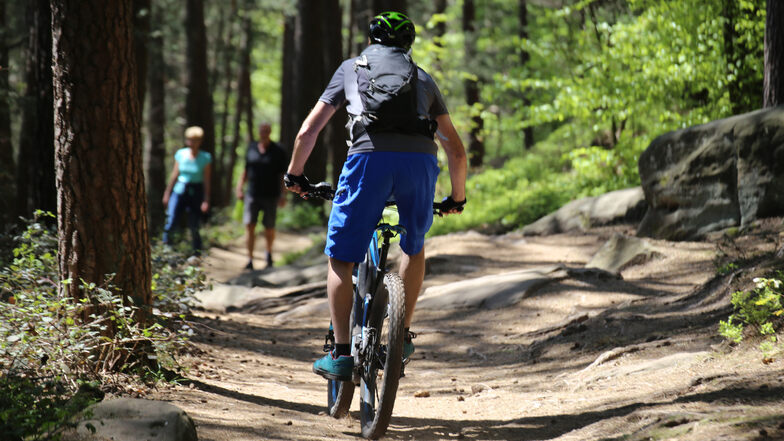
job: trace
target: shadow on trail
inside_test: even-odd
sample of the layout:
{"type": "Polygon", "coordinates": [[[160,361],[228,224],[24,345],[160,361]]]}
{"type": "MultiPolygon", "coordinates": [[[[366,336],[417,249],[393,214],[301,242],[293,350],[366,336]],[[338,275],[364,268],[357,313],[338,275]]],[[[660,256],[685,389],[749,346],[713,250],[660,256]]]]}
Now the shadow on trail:
{"type": "Polygon", "coordinates": [[[197,380],[188,380],[187,383],[195,385],[194,387],[204,392],[215,394],[236,400],[262,406],[269,406],[292,411],[316,414],[325,410],[325,406],[320,406],[309,404],[269,398],[261,396],[235,391],[197,380]]]}
{"type": "Polygon", "coordinates": [[[193,341],[212,347],[220,352],[226,349],[239,349],[258,354],[273,354],[278,357],[304,362],[314,360],[314,354],[320,354],[326,330],[319,327],[302,327],[290,329],[283,327],[253,325],[245,321],[228,319],[215,320],[208,317],[197,317],[193,319],[199,331],[193,341]]]}
{"type": "MultiPolygon", "coordinates": [[[[595,292],[634,293],[637,298],[621,304],[578,308],[571,317],[564,317],[561,322],[520,334],[512,335],[504,334],[503,324],[488,328],[487,319],[492,317],[493,310],[469,309],[446,311],[427,324],[446,336],[431,347],[421,347],[445,359],[455,366],[480,366],[495,367],[517,365],[530,365],[543,362],[566,361],[546,356],[552,348],[568,346],[572,355],[598,354],[610,349],[662,340],[678,339],[687,333],[714,326],[731,312],[728,293],[729,289],[726,277],[716,277],[701,286],[687,290],[677,283],[665,289],[652,289],[637,281],[599,279],[591,277],[572,277],[559,281],[554,281],[531,294],[528,298],[552,296],[565,292],[595,292]],[[459,335],[472,337],[473,350],[481,353],[484,359],[471,358],[455,350],[446,337],[450,331],[439,330],[455,327],[454,323],[459,323],[459,335]]],[[[679,340],[678,351],[703,350],[714,341],[706,338],[684,342],[679,340]]],[[[538,312],[530,308],[522,309],[519,305],[511,307],[521,308],[521,320],[534,319],[538,312]]],[[[705,336],[715,335],[712,331],[705,336]]]]}
{"type": "Polygon", "coordinates": [[[750,400],[757,404],[769,402],[780,402],[784,393],[784,387],[764,388],[734,387],[720,390],[683,396],[670,401],[644,402],[634,403],[602,410],[579,413],[550,415],[501,420],[485,420],[451,421],[432,419],[393,417],[392,423],[385,437],[392,439],[408,439],[427,440],[460,439],[512,440],[526,441],[554,439],[575,430],[581,429],[604,420],[628,416],[640,410],[648,409],[675,404],[702,402],[711,403],[726,401],[750,400]]]}

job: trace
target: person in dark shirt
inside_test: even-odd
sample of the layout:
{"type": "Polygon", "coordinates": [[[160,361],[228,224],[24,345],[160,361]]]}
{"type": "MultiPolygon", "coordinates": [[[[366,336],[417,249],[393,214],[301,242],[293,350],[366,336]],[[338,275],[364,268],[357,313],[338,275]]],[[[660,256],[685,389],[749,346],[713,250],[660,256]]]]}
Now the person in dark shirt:
{"type": "Polygon", "coordinates": [[[237,198],[244,201],[243,221],[246,227],[246,245],[249,259],[245,269],[252,270],[255,242],[255,230],[259,212],[263,211],[262,221],[267,248],[266,257],[267,267],[271,267],[273,263],[272,253],[275,236],[275,229],[277,210],[278,206],[283,207],[286,201],[284,191],[283,176],[286,171],[288,162],[287,154],[281,146],[270,140],[271,126],[267,123],[262,123],[259,127],[259,141],[250,143],[247,150],[245,168],[235,190],[237,198]],[[246,182],[248,183],[247,190],[243,192],[246,182]]]}

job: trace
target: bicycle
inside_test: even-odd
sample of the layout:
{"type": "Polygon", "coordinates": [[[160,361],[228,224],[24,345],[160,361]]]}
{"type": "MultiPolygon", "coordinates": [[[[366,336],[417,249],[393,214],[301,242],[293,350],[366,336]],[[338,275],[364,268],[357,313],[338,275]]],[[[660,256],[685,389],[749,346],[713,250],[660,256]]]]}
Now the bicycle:
{"type": "MultiPolygon", "coordinates": [[[[360,386],[360,418],[363,438],[376,439],[384,434],[390,422],[400,378],[405,375],[404,368],[410,359],[403,359],[404,324],[405,312],[405,295],[403,281],[398,274],[388,272],[386,265],[392,237],[405,233],[404,227],[383,222],[383,218],[378,224],[370,241],[364,261],[355,266],[353,306],[350,319],[351,329],[351,353],[354,358],[353,381],[328,380],[328,414],[338,419],[348,413],[356,386],[360,386]]],[[[306,197],[317,197],[327,200],[334,198],[334,191],[328,183],[321,183],[310,187],[306,197]]],[[[325,337],[324,352],[330,352],[334,347],[335,339],[331,323],[328,333],[325,337]]],[[[441,215],[441,203],[433,203],[434,214],[441,215]]],[[[395,202],[387,202],[386,206],[392,206],[395,202]]]]}

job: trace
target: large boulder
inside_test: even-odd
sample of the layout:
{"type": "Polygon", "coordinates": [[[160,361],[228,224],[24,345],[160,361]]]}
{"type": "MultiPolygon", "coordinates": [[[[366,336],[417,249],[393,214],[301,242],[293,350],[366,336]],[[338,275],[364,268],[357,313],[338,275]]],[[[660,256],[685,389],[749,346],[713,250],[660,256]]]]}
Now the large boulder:
{"type": "Polygon", "coordinates": [[[547,235],[573,231],[583,231],[592,227],[624,222],[639,222],[642,218],[646,208],[644,194],[640,186],[627,189],[610,192],[600,196],[583,198],[569,202],[558,210],[541,218],[535,222],[526,226],[522,230],[523,235],[547,235]]]}
{"type": "Polygon", "coordinates": [[[169,403],[158,401],[127,398],[119,398],[98,403],[88,410],[89,419],[78,422],[76,430],[67,431],[64,436],[64,441],[102,441],[106,440],[123,441],[136,441],[140,440],[157,441],[197,441],[198,438],[194,422],[183,410],[169,403]]]}
{"type": "Polygon", "coordinates": [[[744,226],[758,218],[784,214],[784,106],[744,114],[665,134],[655,139],[639,158],[639,171],[648,209],[638,229],[638,236],[672,240],[698,239],[709,232],[735,226],[744,226]]]}

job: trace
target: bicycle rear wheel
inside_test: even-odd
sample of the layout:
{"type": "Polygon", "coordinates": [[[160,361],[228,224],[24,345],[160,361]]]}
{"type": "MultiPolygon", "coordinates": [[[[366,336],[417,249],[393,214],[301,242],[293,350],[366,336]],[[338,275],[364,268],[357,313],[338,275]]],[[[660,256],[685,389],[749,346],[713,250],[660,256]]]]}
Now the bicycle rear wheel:
{"type": "Polygon", "coordinates": [[[360,404],[362,431],[363,436],[370,439],[377,439],[384,434],[390,422],[402,367],[405,307],[405,296],[403,282],[398,274],[385,274],[384,283],[388,292],[388,305],[386,317],[369,325],[374,329],[373,356],[363,368],[360,383],[360,404]],[[379,379],[379,369],[384,369],[379,379]]]}

